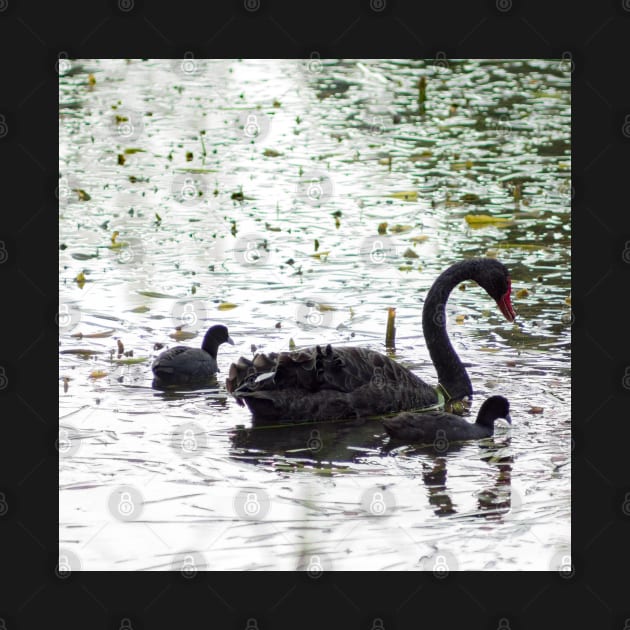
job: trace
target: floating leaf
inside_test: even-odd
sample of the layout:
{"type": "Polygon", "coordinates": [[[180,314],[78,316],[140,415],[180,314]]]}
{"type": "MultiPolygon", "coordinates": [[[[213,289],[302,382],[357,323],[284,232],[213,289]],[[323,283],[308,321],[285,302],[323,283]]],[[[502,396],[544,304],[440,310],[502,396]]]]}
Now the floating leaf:
{"type": "Polygon", "coordinates": [[[141,148],[126,148],[128,149],[124,149],[124,153],[128,155],[129,155],[141,152],[146,152],[146,150],[141,148]]]}
{"type": "Polygon", "coordinates": [[[407,250],[403,253],[403,257],[410,258],[419,258],[418,254],[415,253],[411,248],[407,248],[407,250]]]}
{"type": "Polygon", "coordinates": [[[493,225],[498,226],[505,226],[513,222],[508,218],[481,214],[479,215],[473,215],[469,214],[464,217],[467,223],[472,227],[481,227],[493,225]]]}
{"type": "Polygon", "coordinates": [[[533,414],[539,414],[543,413],[544,409],[543,407],[533,406],[528,410],[528,413],[533,414]]]}
{"type": "Polygon", "coordinates": [[[78,339],[85,338],[105,338],[109,337],[114,334],[115,330],[113,329],[109,329],[101,332],[85,334],[80,332],[74,333],[71,336],[78,339]]]}
{"type": "Polygon", "coordinates": [[[418,198],[418,191],[401,191],[397,192],[391,194],[390,196],[394,198],[403,200],[404,201],[416,201],[418,198]]]}
{"type": "Polygon", "coordinates": [[[84,358],[87,358],[93,355],[102,353],[98,351],[90,349],[82,349],[69,349],[61,350],[59,354],[67,354],[78,355],[84,358]]]}
{"type": "Polygon", "coordinates": [[[419,236],[414,236],[410,238],[411,241],[415,243],[421,243],[426,241],[429,237],[426,235],[417,235],[419,236]]]}
{"type": "Polygon", "coordinates": [[[275,227],[269,224],[270,223],[265,223],[265,227],[268,231],[277,232],[281,232],[281,228],[279,227],[275,227]]]}
{"type": "Polygon", "coordinates": [[[86,280],[85,276],[83,272],[79,272],[75,278],[75,280],[79,286],[81,288],[82,288],[86,281],[86,280]]]}
{"type": "Polygon", "coordinates": [[[382,235],[386,233],[388,224],[387,222],[383,222],[378,225],[378,234],[382,235]]]}
{"type": "Polygon", "coordinates": [[[176,296],[165,294],[159,292],[149,291],[138,291],[138,295],[139,294],[146,297],[153,298],[167,298],[172,299],[176,298],[176,296]]]}
{"type": "Polygon", "coordinates": [[[113,362],[119,365],[129,365],[142,363],[147,361],[149,357],[128,357],[130,358],[118,359],[114,359],[113,362]]]}
{"type": "Polygon", "coordinates": [[[295,350],[296,346],[295,342],[294,342],[293,338],[290,338],[289,343],[289,349],[291,350],[295,350]]]}
{"type": "Polygon", "coordinates": [[[518,290],[515,294],[517,298],[523,298],[528,296],[529,295],[529,291],[525,288],[518,290]]]}
{"type": "Polygon", "coordinates": [[[89,378],[92,379],[99,379],[104,377],[108,374],[106,371],[100,370],[95,370],[90,373],[89,378]]]}
{"type": "Polygon", "coordinates": [[[272,149],[265,149],[263,153],[264,157],[278,157],[282,155],[284,155],[280,152],[272,149]]]}
{"type": "Polygon", "coordinates": [[[86,260],[96,258],[98,257],[98,253],[92,254],[74,253],[70,255],[73,257],[71,258],[78,260],[86,260]]]}
{"type": "Polygon", "coordinates": [[[414,227],[410,225],[403,225],[397,224],[395,225],[390,227],[389,229],[390,233],[405,233],[411,231],[414,227]]]}
{"type": "Polygon", "coordinates": [[[455,322],[458,324],[463,324],[467,316],[464,314],[459,314],[455,316],[455,322]]]}
{"type": "Polygon", "coordinates": [[[322,258],[326,259],[330,253],[329,249],[328,251],[324,251],[311,254],[310,256],[317,259],[321,260],[322,258]]]}
{"type": "Polygon", "coordinates": [[[196,333],[182,330],[179,328],[174,331],[174,332],[169,334],[169,336],[177,341],[186,340],[196,337],[196,333]]]}
{"type": "Polygon", "coordinates": [[[75,192],[76,192],[80,201],[88,201],[92,198],[91,197],[87,192],[82,189],[72,189],[74,193],[75,192]]]}
{"type": "Polygon", "coordinates": [[[237,307],[239,305],[229,302],[223,302],[218,305],[218,310],[224,311],[233,309],[237,307]]]}

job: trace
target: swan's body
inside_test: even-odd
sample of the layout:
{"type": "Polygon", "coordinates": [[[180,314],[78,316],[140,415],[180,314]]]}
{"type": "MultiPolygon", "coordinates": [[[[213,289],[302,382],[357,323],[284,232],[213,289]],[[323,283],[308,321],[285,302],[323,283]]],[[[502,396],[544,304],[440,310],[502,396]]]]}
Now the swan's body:
{"type": "Polygon", "coordinates": [[[233,344],[226,327],[221,325],[212,326],[206,333],[201,348],[192,348],[184,346],[175,346],[160,354],[151,365],[154,376],[153,387],[157,389],[162,389],[175,386],[189,386],[205,384],[219,371],[216,359],[219,345],[225,342],[233,344]]]}
{"type": "MultiPolygon", "coordinates": [[[[256,355],[252,360],[241,357],[237,363],[231,365],[226,385],[240,405],[247,404],[255,419],[277,421],[325,420],[376,415],[429,407],[438,403],[437,391],[414,374],[391,359],[375,351],[358,347],[332,347],[328,345],[314,347],[299,351],[256,355]]],[[[472,259],[452,265],[438,277],[428,293],[423,311],[423,330],[431,358],[437,370],[440,387],[448,399],[456,400],[472,396],[472,387],[465,368],[450,344],[446,330],[445,304],[452,289],[462,281],[474,279],[496,300],[502,312],[510,322],[515,318],[510,301],[510,277],[504,265],[494,259],[472,259]]]]}
{"type": "Polygon", "coordinates": [[[511,424],[511,418],[509,414],[509,402],[503,396],[491,396],[481,406],[475,423],[471,423],[461,417],[448,413],[438,411],[422,413],[404,412],[392,418],[383,419],[383,424],[388,434],[392,437],[402,441],[426,444],[441,442],[451,442],[486,438],[492,436],[494,432],[494,421],[502,417],[511,424]]]}

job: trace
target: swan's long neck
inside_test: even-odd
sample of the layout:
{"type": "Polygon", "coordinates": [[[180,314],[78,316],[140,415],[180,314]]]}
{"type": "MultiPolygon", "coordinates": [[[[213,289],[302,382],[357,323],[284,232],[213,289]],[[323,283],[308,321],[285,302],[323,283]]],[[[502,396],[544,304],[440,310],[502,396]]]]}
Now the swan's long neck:
{"type": "Polygon", "coordinates": [[[446,328],[446,317],[445,306],[451,292],[462,281],[473,279],[478,265],[477,261],[463,261],[452,266],[440,275],[429,290],[423,309],[423,332],[432,361],[436,369],[439,381],[451,399],[458,399],[472,395],[472,387],[467,371],[450,343],[446,328]]]}

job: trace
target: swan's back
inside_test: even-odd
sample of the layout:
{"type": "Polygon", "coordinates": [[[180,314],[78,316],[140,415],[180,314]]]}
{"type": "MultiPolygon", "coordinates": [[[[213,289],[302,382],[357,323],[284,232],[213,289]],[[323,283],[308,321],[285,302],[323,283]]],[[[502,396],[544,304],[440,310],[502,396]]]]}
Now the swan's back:
{"type": "Polygon", "coordinates": [[[370,349],[358,347],[328,347],[317,346],[294,352],[258,354],[251,360],[241,357],[237,363],[231,365],[226,385],[240,405],[247,404],[256,419],[271,420],[300,421],[362,417],[433,405],[438,401],[436,391],[411,372],[384,355],[370,349]]]}

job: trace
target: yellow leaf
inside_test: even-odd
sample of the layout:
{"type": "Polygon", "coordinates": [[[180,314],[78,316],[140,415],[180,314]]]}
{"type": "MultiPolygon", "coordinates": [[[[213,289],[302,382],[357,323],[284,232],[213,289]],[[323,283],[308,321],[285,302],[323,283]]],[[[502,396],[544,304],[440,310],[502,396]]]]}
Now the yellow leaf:
{"type": "Polygon", "coordinates": [[[84,272],[78,272],[80,273],[76,276],[75,280],[80,287],[81,287],[85,284],[86,280],[85,275],[82,273],[84,272]]]}
{"type": "Polygon", "coordinates": [[[499,217],[481,214],[479,215],[473,215],[469,214],[464,217],[467,223],[472,227],[482,227],[491,225],[500,226],[504,226],[510,224],[513,220],[503,217],[499,217]]]}
{"type": "Polygon", "coordinates": [[[455,318],[455,322],[458,324],[462,324],[466,318],[466,315],[464,314],[457,314],[455,318]]]}
{"type": "Polygon", "coordinates": [[[108,373],[102,370],[95,370],[90,373],[89,378],[92,379],[99,379],[105,377],[108,373]]]}
{"type": "Polygon", "coordinates": [[[417,191],[400,191],[389,195],[394,198],[399,199],[406,201],[415,201],[418,199],[418,195],[417,191]]]}
{"type": "Polygon", "coordinates": [[[518,290],[515,295],[516,295],[517,298],[523,298],[528,296],[529,295],[529,291],[525,288],[518,290]]]}
{"type": "Polygon", "coordinates": [[[426,241],[429,237],[425,235],[420,235],[418,236],[414,236],[410,238],[411,241],[415,243],[421,243],[426,241]]]}
{"type": "Polygon", "coordinates": [[[385,234],[387,229],[387,222],[383,222],[378,225],[378,234],[385,234]]]}
{"type": "Polygon", "coordinates": [[[295,350],[296,346],[295,342],[294,342],[293,338],[290,338],[289,343],[289,349],[291,350],[295,350]]]}
{"type": "Polygon", "coordinates": [[[236,308],[239,305],[229,302],[224,302],[219,304],[217,308],[222,311],[229,310],[236,308]]]}
{"type": "Polygon", "coordinates": [[[330,251],[324,251],[320,252],[314,253],[310,255],[311,257],[316,258],[321,260],[322,257],[327,258],[330,253],[330,251]]]}

